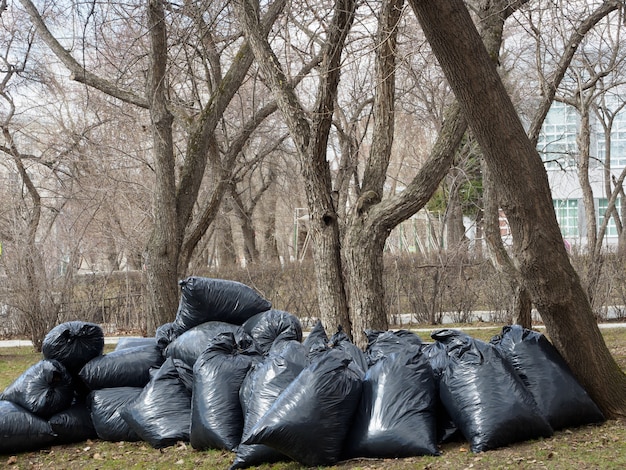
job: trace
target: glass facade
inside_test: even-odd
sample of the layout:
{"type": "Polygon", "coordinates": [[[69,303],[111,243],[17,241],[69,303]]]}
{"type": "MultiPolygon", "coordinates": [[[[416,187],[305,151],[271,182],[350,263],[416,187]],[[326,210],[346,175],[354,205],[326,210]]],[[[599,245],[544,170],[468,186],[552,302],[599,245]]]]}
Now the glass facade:
{"type": "Polygon", "coordinates": [[[578,199],[554,199],[553,203],[557,218],[563,237],[579,237],[578,218],[578,199]]]}
{"type": "Polygon", "coordinates": [[[568,167],[576,165],[576,156],[577,148],[576,139],[579,118],[575,109],[562,103],[555,102],[552,106],[544,122],[539,138],[537,148],[547,169],[568,167]]]}
{"type": "MultiPolygon", "coordinates": [[[[611,152],[610,154],[611,160],[610,164],[611,168],[622,167],[626,167],[626,111],[622,110],[615,117],[611,130],[611,152]]],[[[606,140],[604,132],[599,132],[597,140],[597,155],[601,162],[605,163],[606,153],[606,140]]]]}
{"type": "MultiPolygon", "coordinates": [[[[598,215],[598,219],[597,223],[599,228],[602,223],[608,207],[608,199],[603,198],[598,200],[597,211],[598,215]]],[[[606,234],[608,236],[618,236],[616,224],[612,216],[607,227],[606,234]]],[[[621,198],[616,199],[616,207],[618,214],[621,209],[621,198]]]]}

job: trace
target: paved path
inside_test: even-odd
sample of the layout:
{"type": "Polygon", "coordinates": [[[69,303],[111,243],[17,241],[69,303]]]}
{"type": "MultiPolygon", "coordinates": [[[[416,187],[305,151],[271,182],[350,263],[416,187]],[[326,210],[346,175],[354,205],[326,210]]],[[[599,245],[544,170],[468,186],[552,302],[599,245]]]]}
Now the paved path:
{"type": "MultiPolygon", "coordinates": [[[[33,343],[29,340],[21,339],[16,339],[14,340],[0,340],[0,347],[31,347],[33,343]]],[[[106,345],[107,344],[117,344],[118,341],[123,338],[137,338],[132,336],[117,336],[115,337],[105,337],[104,341],[106,345]]]]}
{"type": "MultiPolygon", "coordinates": [[[[30,340],[19,339],[17,340],[4,340],[0,341],[0,348],[5,347],[29,347],[33,345],[30,340]]],[[[603,323],[598,325],[600,329],[621,328],[626,328],[626,323],[603,323]]],[[[120,339],[127,338],[139,338],[135,336],[117,336],[113,337],[105,337],[105,344],[116,344],[120,339]]],[[[445,324],[443,325],[439,325],[426,328],[409,328],[413,331],[420,332],[430,332],[439,329],[446,328],[445,324]]],[[[456,329],[465,330],[481,330],[497,328],[497,326],[468,326],[466,327],[455,327],[456,329]]],[[[546,328],[542,325],[537,325],[533,328],[541,329],[546,328]]]]}

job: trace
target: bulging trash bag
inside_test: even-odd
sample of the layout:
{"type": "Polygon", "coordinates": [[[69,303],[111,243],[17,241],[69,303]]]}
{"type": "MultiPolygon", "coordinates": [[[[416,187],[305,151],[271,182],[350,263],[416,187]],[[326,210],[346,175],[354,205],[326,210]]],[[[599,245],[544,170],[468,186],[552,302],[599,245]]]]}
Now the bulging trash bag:
{"type": "Polygon", "coordinates": [[[350,366],[351,361],[342,350],[331,350],[305,368],[287,388],[283,391],[270,408],[243,438],[244,445],[261,444],[271,447],[306,466],[331,465],[340,459],[348,432],[361,395],[362,385],[362,376],[350,366]]]}
{"type": "Polygon", "coordinates": [[[168,345],[164,352],[165,357],[169,357],[183,361],[192,367],[199,356],[208,346],[213,339],[222,333],[230,332],[236,334],[241,328],[240,326],[218,321],[212,321],[201,324],[190,329],[179,336],[168,345]]]}
{"type": "Polygon", "coordinates": [[[142,387],[118,387],[116,388],[107,388],[93,391],[89,394],[87,403],[91,411],[92,421],[97,434],[100,439],[113,442],[126,441],[137,441],[141,440],[140,436],[136,433],[122,417],[120,413],[121,409],[139,397],[143,389],[142,387]]]}
{"type": "Polygon", "coordinates": [[[436,414],[437,418],[437,434],[439,443],[444,443],[464,439],[442,402],[439,395],[439,382],[443,373],[449,361],[445,344],[438,341],[430,343],[423,343],[421,347],[422,352],[428,359],[434,374],[437,393],[437,410],[436,414]]]}
{"type": "MultiPolygon", "coordinates": [[[[244,416],[244,422],[243,435],[247,434],[263,415],[267,412],[278,397],[293,381],[307,365],[308,361],[305,347],[299,342],[293,341],[280,341],[271,348],[266,358],[252,369],[246,377],[240,390],[240,399],[244,416]]],[[[250,445],[240,444],[236,451],[236,457],[230,469],[244,468],[265,463],[270,463],[289,459],[285,455],[265,445],[255,444],[250,445]]]]}
{"type": "Polygon", "coordinates": [[[435,380],[428,359],[423,355],[418,346],[413,345],[400,352],[394,352],[378,360],[366,373],[361,398],[346,445],[346,456],[351,457],[398,458],[422,455],[438,455],[437,440],[437,400],[435,380]]]}
{"type": "Polygon", "coordinates": [[[79,372],[79,376],[90,390],[96,390],[106,388],[129,387],[143,387],[150,381],[150,368],[159,367],[164,361],[161,350],[157,346],[149,345],[147,346],[139,346],[115,350],[109,353],[95,358],[88,362],[79,372]]]}
{"type": "Polygon", "coordinates": [[[541,411],[555,430],[559,429],[604,421],[603,414],[574,376],[570,368],[556,349],[543,334],[524,328],[520,325],[504,326],[501,335],[492,338],[491,342],[513,366],[520,377],[531,392],[541,411]]]}
{"type": "Polygon", "coordinates": [[[274,342],[290,340],[302,341],[302,329],[300,321],[295,315],[281,310],[273,309],[257,314],[246,321],[242,326],[245,332],[251,336],[257,343],[264,354],[268,352],[274,342]]]}
{"type": "Polygon", "coordinates": [[[67,409],[53,415],[48,421],[55,435],[54,444],[67,444],[79,442],[98,437],[93,424],[91,416],[91,412],[84,402],[73,404],[67,409]]]}
{"type": "Polygon", "coordinates": [[[474,339],[460,331],[445,329],[430,334],[434,339],[446,345],[449,361],[441,376],[439,384],[440,397],[448,412],[469,443],[473,452],[480,452],[517,442],[551,436],[553,431],[539,409],[532,395],[512,367],[493,345],[474,339]]]}
{"type": "Polygon", "coordinates": [[[422,351],[428,358],[436,378],[440,378],[446,368],[449,361],[447,348],[443,341],[435,341],[431,343],[424,343],[422,346],[422,351]]]}
{"type": "Polygon", "coordinates": [[[125,338],[120,338],[117,343],[115,349],[116,350],[124,349],[132,347],[143,346],[156,346],[157,342],[156,337],[127,337],[125,338]]]}
{"type": "Polygon", "coordinates": [[[104,343],[104,335],[100,326],[96,324],[82,321],[70,321],[58,325],[50,330],[46,335],[42,344],[42,351],[44,358],[57,360],[66,367],[70,373],[77,373],[87,362],[103,353],[104,343]]]}
{"type": "Polygon", "coordinates": [[[58,361],[44,359],[33,365],[23,373],[10,385],[4,391],[0,396],[0,400],[7,400],[19,405],[23,408],[43,418],[47,418],[60,411],[69,407],[74,397],[74,389],[72,385],[72,377],[64,366],[58,361]]]}
{"type": "Polygon", "coordinates": [[[395,352],[403,352],[416,346],[419,348],[422,344],[421,339],[414,333],[407,330],[388,331],[372,330],[366,330],[365,332],[368,339],[368,345],[366,349],[366,356],[369,366],[373,365],[379,360],[395,352]]]}
{"type": "Polygon", "coordinates": [[[16,404],[9,401],[0,400],[0,454],[12,454],[26,451],[37,450],[53,443],[55,436],[49,423],[44,419],[35,415],[16,404]]]}
{"type": "Polygon", "coordinates": [[[212,448],[234,450],[240,444],[243,428],[243,413],[239,399],[240,388],[250,368],[262,359],[261,353],[250,336],[238,342],[233,333],[224,333],[217,336],[200,356],[194,365],[193,370],[192,414],[191,418],[190,441],[193,448],[202,450],[212,448]]]}
{"type": "Polygon", "coordinates": [[[329,339],[321,321],[318,320],[310,332],[306,337],[303,342],[310,360],[321,354],[327,352],[329,348],[328,343],[329,339]]]}
{"type": "MultiPolygon", "coordinates": [[[[142,439],[155,448],[169,447],[179,441],[188,441],[191,418],[191,393],[187,388],[184,382],[180,377],[179,368],[189,369],[185,363],[176,359],[167,359],[160,368],[156,371],[151,380],[142,391],[139,397],[121,409],[120,414],[134,432],[142,439]]],[[[183,369],[183,374],[187,373],[183,369]]]]}
{"type": "Polygon", "coordinates": [[[181,289],[181,298],[174,323],[179,334],[207,321],[220,321],[233,324],[240,325],[256,314],[271,309],[271,303],[265,299],[249,286],[235,281],[191,276],[179,282],[181,289]]]}
{"type": "Polygon", "coordinates": [[[367,358],[364,352],[359,347],[354,344],[343,330],[340,325],[337,332],[329,339],[328,344],[329,348],[343,351],[347,356],[353,359],[352,367],[359,367],[364,375],[369,366],[367,358]]]}

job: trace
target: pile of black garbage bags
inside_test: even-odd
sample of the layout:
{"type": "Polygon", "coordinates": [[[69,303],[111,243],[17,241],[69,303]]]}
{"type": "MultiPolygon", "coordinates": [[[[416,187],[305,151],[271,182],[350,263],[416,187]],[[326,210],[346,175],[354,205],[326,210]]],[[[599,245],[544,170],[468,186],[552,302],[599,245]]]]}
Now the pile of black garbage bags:
{"type": "Polygon", "coordinates": [[[439,454],[439,444],[452,440],[466,440],[475,453],[521,441],[551,436],[554,430],[604,421],[603,415],[578,382],[552,344],[540,333],[509,325],[488,344],[457,330],[443,329],[432,332],[433,343],[424,343],[411,331],[368,331],[369,346],[363,352],[340,330],[329,337],[319,321],[304,340],[299,318],[285,311],[271,309],[271,303],[243,283],[193,276],[181,282],[181,301],[174,321],[158,328],[155,337],[120,340],[115,350],[103,355],[104,337],[99,325],[78,321],[63,323],[49,331],[43,343],[43,359],[26,371],[0,395],[0,453],[12,453],[95,438],[111,441],[145,441],[157,449],[187,441],[195,450],[224,449],[234,452],[232,469],[291,459],[307,466],[330,465],[347,457],[391,458],[439,454]]]}

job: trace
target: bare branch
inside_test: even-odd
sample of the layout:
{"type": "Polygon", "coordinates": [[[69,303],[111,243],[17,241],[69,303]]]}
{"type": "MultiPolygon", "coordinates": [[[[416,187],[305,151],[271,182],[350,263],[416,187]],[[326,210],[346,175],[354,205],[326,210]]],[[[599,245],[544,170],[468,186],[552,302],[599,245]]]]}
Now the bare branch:
{"type": "Polygon", "coordinates": [[[55,55],[67,68],[71,74],[71,79],[99,90],[108,95],[116,98],[128,103],[147,109],[149,104],[147,99],[132,92],[121,88],[106,80],[86,70],[59,42],[52,34],[46,25],[34,4],[29,0],[20,0],[20,2],[26,10],[42,39],[55,55]]]}

